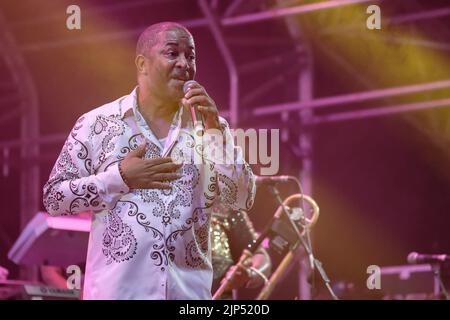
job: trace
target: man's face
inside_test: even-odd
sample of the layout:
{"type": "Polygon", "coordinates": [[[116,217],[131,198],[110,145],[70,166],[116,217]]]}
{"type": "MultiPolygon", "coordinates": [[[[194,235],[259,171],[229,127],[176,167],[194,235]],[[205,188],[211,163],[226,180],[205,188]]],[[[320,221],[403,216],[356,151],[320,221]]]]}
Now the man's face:
{"type": "Polygon", "coordinates": [[[179,101],[184,95],[183,90],[183,86],[186,81],[194,78],[196,70],[195,57],[195,48],[193,38],[182,29],[173,29],[160,32],[158,35],[158,41],[146,55],[147,79],[147,83],[152,91],[160,97],[169,101],[179,101]]]}

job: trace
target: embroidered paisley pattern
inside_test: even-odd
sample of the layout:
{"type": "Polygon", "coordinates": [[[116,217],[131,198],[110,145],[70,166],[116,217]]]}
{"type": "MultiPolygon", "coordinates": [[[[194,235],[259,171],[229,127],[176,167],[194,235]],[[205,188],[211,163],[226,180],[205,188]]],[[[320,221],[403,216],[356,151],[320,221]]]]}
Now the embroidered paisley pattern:
{"type": "MultiPolygon", "coordinates": [[[[203,153],[203,146],[197,144],[189,130],[182,128],[177,138],[169,135],[167,140],[171,147],[169,154],[175,161],[184,163],[178,172],[182,174],[181,178],[170,182],[172,188],[167,190],[153,189],[133,189],[126,193],[116,164],[125,158],[130,151],[135,150],[146,138],[147,142],[144,159],[154,159],[162,156],[162,151],[150,130],[143,118],[136,119],[134,112],[122,112],[123,105],[119,102],[106,105],[79,118],[64,145],[57,161],[44,188],[44,205],[51,214],[74,214],[85,211],[93,211],[97,214],[93,228],[92,235],[94,242],[90,250],[104,258],[104,262],[90,267],[100,269],[106,265],[111,266],[116,270],[114,264],[120,264],[128,267],[127,261],[133,261],[133,267],[148,268],[150,273],[155,270],[164,271],[171,266],[175,268],[211,269],[209,227],[210,229],[210,208],[219,197],[228,205],[236,205],[237,201],[242,201],[237,205],[249,208],[253,202],[252,186],[241,185],[241,181],[248,182],[252,174],[249,166],[236,174],[233,167],[233,174],[240,177],[240,183],[227,173],[221,172],[220,166],[207,159],[201,164],[191,162],[193,156],[203,153]],[[147,259],[135,258],[143,253],[147,259]],[[241,190],[246,194],[239,198],[241,190]]],[[[176,123],[171,125],[171,133],[176,126],[176,123]]],[[[123,272],[131,272],[120,267],[123,272]]]]}

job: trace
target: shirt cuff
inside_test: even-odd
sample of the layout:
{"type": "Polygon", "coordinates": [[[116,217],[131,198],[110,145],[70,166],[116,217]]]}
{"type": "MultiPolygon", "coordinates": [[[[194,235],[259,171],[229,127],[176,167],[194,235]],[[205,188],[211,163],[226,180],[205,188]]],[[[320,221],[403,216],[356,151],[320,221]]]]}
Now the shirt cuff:
{"type": "Polygon", "coordinates": [[[103,200],[110,205],[108,206],[114,205],[117,200],[122,196],[130,191],[129,187],[125,183],[119,171],[118,162],[108,168],[107,171],[101,173],[97,176],[102,180],[104,188],[103,200]]]}

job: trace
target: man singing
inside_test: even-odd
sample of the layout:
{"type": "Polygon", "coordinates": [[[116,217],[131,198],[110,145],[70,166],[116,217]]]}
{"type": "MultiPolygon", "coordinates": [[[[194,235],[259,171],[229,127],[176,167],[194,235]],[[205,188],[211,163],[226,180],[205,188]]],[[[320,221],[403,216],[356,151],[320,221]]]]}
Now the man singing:
{"type": "Polygon", "coordinates": [[[212,269],[209,231],[212,205],[219,201],[234,210],[248,210],[252,206],[255,194],[254,177],[240,150],[234,146],[231,132],[225,120],[219,117],[217,107],[203,87],[194,82],[187,91],[182,89],[186,81],[194,79],[196,68],[195,47],[193,37],[185,27],[172,21],[151,25],[140,36],[137,44],[136,59],[138,85],[130,94],[86,113],[78,119],[67,140],[44,188],[44,204],[50,215],[71,214],[91,210],[95,213],[89,240],[83,299],[211,299],[212,269]],[[222,144],[209,141],[212,135],[204,134],[203,145],[199,145],[189,111],[193,106],[202,114],[205,131],[220,132],[224,137],[222,144]],[[234,151],[224,157],[229,161],[217,161],[218,148],[234,151]],[[202,154],[202,162],[190,161],[197,154],[202,154]]]}

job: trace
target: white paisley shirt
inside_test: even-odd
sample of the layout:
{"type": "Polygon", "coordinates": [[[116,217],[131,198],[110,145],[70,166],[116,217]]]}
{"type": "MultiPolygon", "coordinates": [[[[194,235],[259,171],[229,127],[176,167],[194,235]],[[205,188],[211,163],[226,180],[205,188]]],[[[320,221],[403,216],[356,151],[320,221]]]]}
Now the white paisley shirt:
{"type": "MultiPolygon", "coordinates": [[[[220,118],[226,146],[236,150],[231,161],[218,163],[212,157],[204,156],[203,164],[185,158],[201,145],[194,143],[192,122],[182,127],[182,107],[175,116],[164,145],[155,136],[140,113],[137,106],[137,88],[130,94],[90,111],[79,118],[66,141],[47,182],[43,190],[44,204],[50,215],[70,215],[85,211],[94,212],[87,254],[83,299],[210,299],[213,274],[209,231],[212,205],[219,201],[234,209],[248,209],[252,206],[255,194],[254,176],[248,164],[243,160],[242,153],[234,144],[229,127],[224,119],[220,118]],[[183,165],[178,171],[183,177],[171,182],[172,189],[129,189],[122,179],[117,164],[131,151],[147,140],[145,159],[169,156],[175,159],[183,159],[183,165]]],[[[210,148],[221,145],[206,141],[205,145],[210,148]]]]}

